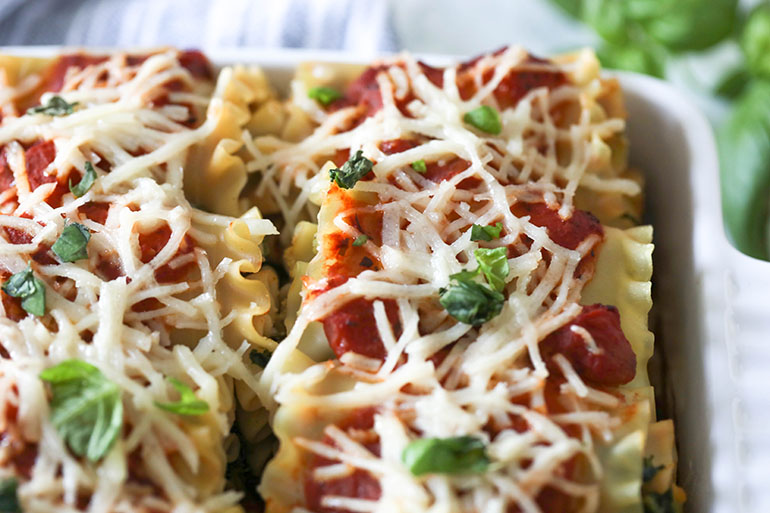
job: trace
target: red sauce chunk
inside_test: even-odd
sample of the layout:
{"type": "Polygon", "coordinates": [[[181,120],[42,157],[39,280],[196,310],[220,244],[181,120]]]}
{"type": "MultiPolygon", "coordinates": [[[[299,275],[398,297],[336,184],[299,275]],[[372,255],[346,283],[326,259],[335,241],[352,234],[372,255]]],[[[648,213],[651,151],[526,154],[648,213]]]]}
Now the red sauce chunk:
{"type": "MultiPolygon", "coordinates": [[[[343,305],[337,310],[326,317],[323,322],[325,334],[332,349],[338,358],[350,351],[372,358],[384,360],[387,354],[379,333],[374,315],[373,301],[363,298],[357,298],[343,305]]],[[[383,300],[386,313],[395,337],[401,336],[401,326],[398,313],[398,307],[395,301],[391,299],[383,300]]]]}
{"type": "Polygon", "coordinates": [[[573,209],[572,215],[564,220],[556,209],[552,209],[544,203],[528,203],[520,202],[512,205],[512,212],[518,217],[529,216],[531,223],[537,226],[546,228],[551,239],[559,245],[572,250],[576,249],[581,242],[590,235],[595,234],[602,237],[604,232],[601,224],[597,218],[588,212],[577,209],[573,209]]]}
{"type": "Polygon", "coordinates": [[[55,146],[52,141],[43,141],[35,143],[26,150],[25,155],[27,173],[30,189],[34,190],[42,184],[57,181],[56,174],[45,174],[44,171],[55,158],[56,154],[55,146]]]}
{"type": "MultiPolygon", "coordinates": [[[[165,247],[169,240],[171,235],[171,229],[167,224],[162,227],[152,232],[144,233],[139,233],[139,243],[141,251],[141,262],[148,263],[165,247]]],[[[170,262],[155,270],[156,279],[161,283],[168,283],[179,282],[184,280],[194,265],[194,262],[189,262],[175,267],[171,267],[170,262]]],[[[182,240],[178,251],[171,260],[179,256],[192,252],[194,248],[194,244],[189,236],[185,236],[182,240]]]]}
{"type": "Polygon", "coordinates": [[[559,374],[561,371],[553,359],[556,354],[562,354],[571,364],[580,377],[590,383],[609,386],[617,386],[628,383],[634,378],[636,370],[636,356],[621,328],[618,310],[612,306],[596,304],[583,307],[581,313],[569,323],[546,337],[540,344],[540,350],[550,372],[559,374]],[[572,330],[572,326],[580,326],[590,333],[599,351],[591,347],[588,342],[578,333],[572,330]]]}
{"type": "MultiPolygon", "coordinates": [[[[304,481],[304,490],[307,508],[318,513],[346,513],[350,510],[339,508],[331,508],[322,506],[324,496],[335,496],[374,500],[380,499],[381,494],[379,483],[374,477],[366,471],[359,469],[344,477],[322,481],[313,478],[313,469],[333,464],[340,463],[317,455],[312,455],[307,468],[304,481]]],[[[369,430],[373,428],[375,410],[371,408],[362,408],[355,411],[338,426],[344,430],[369,430]]],[[[378,440],[364,441],[363,445],[374,454],[380,455],[380,448],[378,440]]],[[[327,436],[323,441],[330,445],[335,445],[327,436]]]]}

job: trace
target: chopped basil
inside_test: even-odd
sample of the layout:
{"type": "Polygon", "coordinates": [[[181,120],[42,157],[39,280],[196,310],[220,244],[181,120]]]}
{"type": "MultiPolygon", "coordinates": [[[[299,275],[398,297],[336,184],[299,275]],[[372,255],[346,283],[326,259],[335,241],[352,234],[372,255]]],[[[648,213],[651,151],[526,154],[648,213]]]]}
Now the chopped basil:
{"type": "Polygon", "coordinates": [[[484,275],[491,287],[498,292],[502,291],[505,285],[505,280],[507,277],[510,269],[507,257],[507,247],[499,247],[492,249],[480,248],[475,251],[474,255],[479,266],[479,269],[484,275]]]}
{"type": "Polygon", "coordinates": [[[18,499],[17,489],[18,487],[18,482],[16,478],[12,477],[0,480],[0,513],[21,513],[22,511],[18,499]]]}
{"type": "Polygon", "coordinates": [[[91,236],[90,231],[84,226],[77,223],[66,225],[57,241],[50,247],[60,259],[65,262],[73,262],[79,260],[88,258],[87,247],[88,242],[91,236]]]}
{"type": "Polygon", "coordinates": [[[21,307],[30,314],[37,316],[43,316],[45,313],[45,287],[42,281],[35,276],[29,264],[26,269],[12,275],[2,286],[2,290],[10,296],[13,297],[21,298],[21,307]]]}
{"type": "Polygon", "coordinates": [[[249,355],[251,362],[263,368],[265,368],[269,362],[272,355],[272,353],[266,350],[252,350],[249,355]]]}
{"type": "Polygon", "coordinates": [[[420,160],[414,161],[411,165],[412,168],[419,173],[423,174],[427,172],[427,166],[425,160],[421,159],[420,160]]]}
{"type": "Polygon", "coordinates": [[[363,246],[366,242],[368,240],[368,236],[364,234],[360,234],[353,242],[352,245],[356,247],[363,246]]]}
{"type": "Polygon", "coordinates": [[[647,483],[654,479],[658,472],[664,468],[664,465],[655,466],[652,461],[653,457],[649,456],[644,458],[642,478],[644,483],[647,483]]]}
{"type": "Polygon", "coordinates": [[[330,175],[331,181],[335,182],[340,187],[346,189],[350,189],[354,187],[357,182],[372,170],[373,162],[363,156],[363,152],[359,149],[355,155],[348,160],[340,169],[330,169],[330,175]]]}
{"type": "Polygon", "coordinates": [[[333,102],[343,97],[342,93],[332,87],[324,86],[312,87],[308,92],[308,97],[318,102],[324,106],[327,106],[333,102]]]}
{"type": "Polygon", "coordinates": [[[51,116],[62,116],[72,114],[74,107],[78,105],[78,102],[69,103],[60,96],[54,94],[45,105],[40,105],[27,110],[27,114],[43,114],[51,116]]]}
{"type": "Polygon", "coordinates": [[[670,487],[666,492],[662,493],[652,492],[643,493],[643,501],[644,513],[677,513],[677,510],[673,496],[673,492],[670,487]]]}
{"type": "Polygon", "coordinates": [[[445,288],[439,289],[439,302],[451,316],[463,323],[474,325],[480,325],[500,314],[505,300],[504,295],[484,285],[471,280],[465,275],[469,271],[465,271],[452,276],[453,281],[445,288]]]}
{"type": "Polygon", "coordinates": [[[92,462],[98,461],[110,450],[122,430],[123,418],[123,407],[120,387],[107,379],[97,367],[82,361],[73,359],[65,361],[54,367],[47,369],[40,374],[40,378],[50,384],[52,392],[52,399],[50,405],[52,423],[74,454],[85,457],[92,462]]]}
{"type": "Polygon", "coordinates": [[[502,131],[502,124],[497,110],[487,105],[483,105],[466,113],[463,118],[466,123],[482,131],[490,134],[497,135],[502,131]]]}
{"type": "Polygon", "coordinates": [[[201,415],[209,411],[209,405],[205,401],[198,399],[191,388],[179,380],[173,377],[168,379],[172,386],[176,389],[180,396],[179,400],[171,403],[161,403],[156,401],[155,405],[159,408],[172,413],[190,416],[201,415]]]}
{"type": "Polygon", "coordinates": [[[498,222],[494,225],[482,226],[477,224],[473,224],[471,230],[471,241],[490,241],[499,238],[503,227],[502,222],[498,222]]]}
{"type": "Polygon", "coordinates": [[[94,183],[97,177],[94,167],[90,162],[85,162],[85,171],[83,176],[77,185],[73,186],[71,178],[69,182],[69,189],[75,197],[80,197],[87,193],[94,183]]]}
{"type": "Polygon", "coordinates": [[[402,460],[412,474],[416,476],[433,473],[454,474],[483,473],[488,468],[490,461],[486,453],[485,445],[481,440],[468,436],[449,438],[431,438],[419,439],[409,443],[402,453],[402,460]]]}

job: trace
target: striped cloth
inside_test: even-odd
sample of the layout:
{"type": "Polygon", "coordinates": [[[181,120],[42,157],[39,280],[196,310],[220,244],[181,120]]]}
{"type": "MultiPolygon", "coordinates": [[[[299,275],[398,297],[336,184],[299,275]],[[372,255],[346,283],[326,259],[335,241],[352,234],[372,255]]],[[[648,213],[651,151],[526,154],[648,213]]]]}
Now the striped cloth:
{"type": "Polygon", "coordinates": [[[368,54],[396,49],[397,44],[387,0],[0,0],[0,45],[37,45],[116,46],[120,47],[170,45],[186,48],[240,47],[342,49],[361,54],[368,54]]]}

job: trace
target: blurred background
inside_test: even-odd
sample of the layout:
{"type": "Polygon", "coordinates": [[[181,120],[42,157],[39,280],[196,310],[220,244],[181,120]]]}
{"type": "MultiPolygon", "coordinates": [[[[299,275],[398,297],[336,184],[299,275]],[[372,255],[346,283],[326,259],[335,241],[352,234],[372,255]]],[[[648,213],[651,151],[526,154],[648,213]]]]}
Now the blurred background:
{"type": "Polygon", "coordinates": [[[535,54],[547,55],[586,46],[596,47],[604,66],[635,71],[661,77],[688,91],[713,124],[718,134],[722,164],[723,209],[727,231],[736,248],[754,257],[768,259],[770,184],[770,0],[306,0],[0,0],[0,45],[63,45],[110,47],[130,47],[168,44],[205,49],[227,47],[344,49],[366,59],[383,52],[402,50],[468,56],[513,43],[522,43],[535,54]]]}

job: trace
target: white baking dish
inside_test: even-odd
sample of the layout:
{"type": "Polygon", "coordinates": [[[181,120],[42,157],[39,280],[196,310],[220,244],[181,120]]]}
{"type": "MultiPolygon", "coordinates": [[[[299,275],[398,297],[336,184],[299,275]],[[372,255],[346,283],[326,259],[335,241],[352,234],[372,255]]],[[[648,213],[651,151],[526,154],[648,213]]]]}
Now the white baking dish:
{"type": "MultiPolygon", "coordinates": [[[[689,495],[686,511],[701,513],[770,512],[770,403],[770,263],[758,261],[736,251],[726,240],[723,229],[718,184],[718,159],[710,125],[687,97],[665,82],[632,73],[618,73],[627,101],[632,164],[644,171],[647,177],[647,220],[655,226],[654,312],[650,320],[658,341],[656,350],[664,370],[665,384],[658,392],[664,415],[675,417],[680,460],[679,481],[689,495]]],[[[286,90],[295,66],[302,61],[362,62],[360,58],[346,54],[312,51],[233,49],[209,49],[207,53],[216,64],[249,63],[262,65],[278,90],[286,90]]],[[[50,56],[63,50],[51,47],[0,48],[3,53],[50,56]]],[[[450,58],[443,56],[425,59],[444,64],[450,58]]]]}

